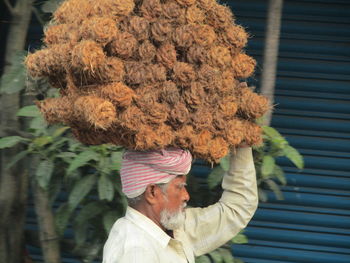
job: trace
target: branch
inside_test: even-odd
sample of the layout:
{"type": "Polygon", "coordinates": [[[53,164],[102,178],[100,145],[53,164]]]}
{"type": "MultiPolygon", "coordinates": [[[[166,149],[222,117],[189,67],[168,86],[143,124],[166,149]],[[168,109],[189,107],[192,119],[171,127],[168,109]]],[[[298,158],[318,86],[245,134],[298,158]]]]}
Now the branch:
{"type": "Polygon", "coordinates": [[[15,8],[13,7],[9,1],[10,0],[3,0],[9,11],[11,15],[14,15],[16,12],[15,8]]]}
{"type": "Polygon", "coordinates": [[[4,129],[0,129],[0,137],[10,136],[17,135],[15,136],[20,136],[24,138],[31,139],[33,138],[33,135],[27,132],[22,131],[14,129],[8,128],[2,128],[4,129]]]}

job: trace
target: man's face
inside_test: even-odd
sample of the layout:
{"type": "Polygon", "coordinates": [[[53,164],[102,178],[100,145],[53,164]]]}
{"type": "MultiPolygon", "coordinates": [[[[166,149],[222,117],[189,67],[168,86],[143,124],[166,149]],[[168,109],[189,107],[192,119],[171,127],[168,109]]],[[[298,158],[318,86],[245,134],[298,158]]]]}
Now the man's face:
{"type": "Polygon", "coordinates": [[[173,230],[179,227],[183,224],[184,218],[184,209],[190,197],[186,189],[186,176],[178,176],[170,182],[166,190],[166,194],[164,194],[164,204],[160,214],[161,218],[161,223],[163,227],[169,230],[173,230]]]}

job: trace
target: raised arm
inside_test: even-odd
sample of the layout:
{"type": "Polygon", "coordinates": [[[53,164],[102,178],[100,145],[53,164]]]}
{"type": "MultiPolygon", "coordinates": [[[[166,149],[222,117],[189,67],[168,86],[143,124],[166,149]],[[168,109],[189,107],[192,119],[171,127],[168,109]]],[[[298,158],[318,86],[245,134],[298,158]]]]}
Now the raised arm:
{"type": "Polygon", "coordinates": [[[186,210],[185,232],[188,240],[192,245],[195,257],[209,252],[222,245],[232,238],[241,230],[246,226],[254,214],[258,204],[256,177],[251,148],[239,148],[236,153],[230,158],[230,168],[228,173],[224,175],[222,186],[224,191],[220,200],[213,205],[203,208],[190,208],[186,210]]]}

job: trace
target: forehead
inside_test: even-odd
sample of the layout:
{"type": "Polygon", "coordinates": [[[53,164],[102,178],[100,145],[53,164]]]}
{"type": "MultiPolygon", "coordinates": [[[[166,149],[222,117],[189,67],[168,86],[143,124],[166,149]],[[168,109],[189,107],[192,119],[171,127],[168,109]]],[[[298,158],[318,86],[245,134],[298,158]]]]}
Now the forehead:
{"type": "Polygon", "coordinates": [[[181,183],[185,183],[186,181],[186,175],[180,175],[176,177],[171,181],[171,184],[175,185],[181,183]]]}

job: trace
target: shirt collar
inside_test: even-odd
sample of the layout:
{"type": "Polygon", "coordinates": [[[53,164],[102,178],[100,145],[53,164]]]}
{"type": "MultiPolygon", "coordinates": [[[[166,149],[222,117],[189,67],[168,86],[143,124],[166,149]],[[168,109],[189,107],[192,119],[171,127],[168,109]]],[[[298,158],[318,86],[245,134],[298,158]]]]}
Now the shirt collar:
{"type": "Polygon", "coordinates": [[[125,218],[130,221],[132,222],[143,230],[159,242],[164,249],[168,244],[171,238],[170,236],[166,234],[163,230],[150,219],[146,216],[134,209],[128,206],[126,211],[125,218]]]}

